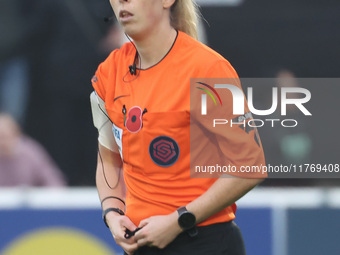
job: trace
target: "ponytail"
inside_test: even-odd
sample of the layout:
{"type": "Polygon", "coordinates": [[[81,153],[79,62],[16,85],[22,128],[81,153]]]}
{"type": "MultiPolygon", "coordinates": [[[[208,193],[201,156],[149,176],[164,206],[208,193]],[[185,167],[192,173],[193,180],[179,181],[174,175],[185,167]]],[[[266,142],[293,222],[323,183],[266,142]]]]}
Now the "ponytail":
{"type": "Polygon", "coordinates": [[[193,1],[195,0],[176,0],[176,1],[173,5],[172,4],[170,18],[171,16],[171,24],[175,29],[183,32],[196,39],[198,39],[198,33],[197,28],[198,20],[200,16],[200,11],[199,13],[198,5],[193,1]]]}

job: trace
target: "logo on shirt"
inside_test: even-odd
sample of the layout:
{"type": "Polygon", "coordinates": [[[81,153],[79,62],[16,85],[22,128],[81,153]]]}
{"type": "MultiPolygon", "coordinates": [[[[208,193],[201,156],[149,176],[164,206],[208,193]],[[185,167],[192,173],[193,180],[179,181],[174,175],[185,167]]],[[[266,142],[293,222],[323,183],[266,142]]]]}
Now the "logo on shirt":
{"type": "Polygon", "coordinates": [[[178,160],[179,154],[179,147],[176,141],[173,139],[169,137],[165,136],[160,136],[154,139],[153,139],[151,143],[150,142],[149,150],[150,156],[154,163],[158,165],[163,167],[167,167],[172,165],[178,160]]]}
{"type": "Polygon", "coordinates": [[[138,106],[133,106],[128,112],[126,122],[125,124],[128,131],[132,132],[130,133],[135,133],[139,132],[142,127],[142,117],[143,113],[142,109],[138,106]]]}
{"type": "Polygon", "coordinates": [[[93,82],[91,83],[95,83],[99,80],[98,79],[96,75],[94,75],[91,80],[93,82]]]}
{"type": "Polygon", "coordinates": [[[117,126],[113,123],[112,131],[113,131],[115,141],[118,147],[118,149],[122,159],[123,159],[123,155],[122,151],[123,147],[122,148],[123,144],[122,142],[123,134],[123,130],[117,126]]]}

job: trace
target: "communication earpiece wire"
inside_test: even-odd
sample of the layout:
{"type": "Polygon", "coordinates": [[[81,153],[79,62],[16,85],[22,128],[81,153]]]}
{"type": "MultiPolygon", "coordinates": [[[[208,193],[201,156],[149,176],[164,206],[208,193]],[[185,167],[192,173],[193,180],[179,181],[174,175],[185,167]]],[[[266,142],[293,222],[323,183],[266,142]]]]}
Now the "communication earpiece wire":
{"type": "MultiPolygon", "coordinates": [[[[106,177],[103,161],[99,147],[98,148],[98,154],[101,162],[103,175],[107,186],[111,189],[113,189],[117,188],[118,185],[120,180],[121,170],[119,170],[117,183],[112,187],[111,186],[108,181],[106,177]]],[[[99,109],[101,110],[103,114],[107,117],[110,122],[113,123],[113,122],[107,114],[102,108],[100,105],[99,101],[97,97],[98,95],[96,97],[98,104],[99,109]]]]}
{"type": "Polygon", "coordinates": [[[137,79],[139,76],[141,71],[141,67],[142,61],[141,63],[141,58],[135,45],[126,33],[125,35],[128,39],[135,49],[136,50],[136,54],[134,59],[134,63],[132,64],[135,64],[136,57],[138,57],[139,63],[139,69],[137,66],[137,73],[135,77],[131,80],[127,80],[125,79],[126,77],[130,72],[129,70],[125,75],[124,74],[123,81],[128,83],[133,81],[137,79]]]}

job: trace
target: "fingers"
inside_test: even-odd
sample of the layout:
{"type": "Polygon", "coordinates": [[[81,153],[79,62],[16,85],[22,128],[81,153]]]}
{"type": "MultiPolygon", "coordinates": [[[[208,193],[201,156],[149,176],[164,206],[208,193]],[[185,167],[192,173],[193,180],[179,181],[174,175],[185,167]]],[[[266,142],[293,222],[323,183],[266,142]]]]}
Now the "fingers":
{"type": "Polygon", "coordinates": [[[138,227],[139,228],[141,228],[141,230],[135,233],[135,240],[137,241],[138,247],[142,247],[143,246],[152,244],[148,241],[146,237],[147,237],[147,228],[143,228],[149,223],[149,218],[141,221],[138,227]]]}
{"type": "Polygon", "coordinates": [[[142,220],[139,225],[139,226],[137,227],[142,228],[148,224],[149,223],[149,219],[151,218],[147,218],[147,219],[142,220]]]}
{"type": "Polygon", "coordinates": [[[138,248],[138,244],[136,243],[130,245],[125,243],[121,243],[123,244],[119,244],[128,255],[130,255],[134,254],[134,253],[138,248]]]}
{"type": "Polygon", "coordinates": [[[124,236],[125,232],[123,232],[118,234],[117,233],[115,240],[118,245],[121,246],[128,255],[132,255],[138,248],[139,247],[138,244],[134,238],[135,237],[129,238],[131,239],[126,239],[124,236]]]}
{"type": "Polygon", "coordinates": [[[150,238],[148,227],[145,226],[149,223],[148,222],[147,220],[143,220],[139,225],[139,226],[141,229],[140,231],[136,232],[134,237],[138,245],[138,247],[140,247],[148,245],[148,246],[152,245],[150,238]]]}
{"type": "Polygon", "coordinates": [[[169,243],[173,241],[176,236],[180,233],[177,228],[177,217],[174,218],[172,215],[163,215],[159,216],[153,216],[140,222],[139,226],[142,229],[135,233],[135,239],[139,247],[146,246],[153,246],[162,249],[168,245],[169,243]]]}
{"type": "Polygon", "coordinates": [[[151,246],[151,242],[149,242],[146,238],[142,238],[138,240],[137,239],[137,243],[138,247],[146,246],[148,246],[146,245],[151,246]]]}
{"type": "Polygon", "coordinates": [[[137,242],[133,237],[129,239],[127,239],[124,237],[126,229],[133,230],[137,228],[128,217],[124,216],[119,217],[115,219],[112,223],[111,231],[116,243],[124,249],[128,255],[131,255],[137,250],[138,246],[137,242]]]}

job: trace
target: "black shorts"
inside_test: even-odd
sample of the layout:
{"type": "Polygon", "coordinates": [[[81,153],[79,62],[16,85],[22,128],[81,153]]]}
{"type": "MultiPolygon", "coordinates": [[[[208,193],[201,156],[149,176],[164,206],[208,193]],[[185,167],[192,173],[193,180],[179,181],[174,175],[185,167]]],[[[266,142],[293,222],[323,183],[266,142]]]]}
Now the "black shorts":
{"type": "Polygon", "coordinates": [[[143,247],[137,250],[133,255],[182,255],[186,254],[201,255],[246,255],[245,248],[241,232],[238,226],[232,221],[229,222],[213,224],[208,226],[198,227],[198,235],[195,237],[191,237],[185,232],[181,233],[173,242],[163,249],[159,249],[155,247],[143,247]]]}

